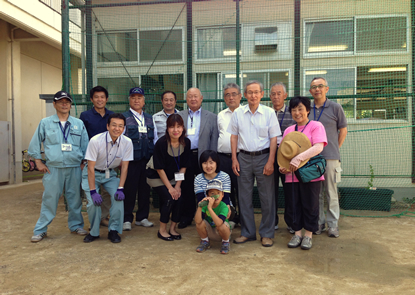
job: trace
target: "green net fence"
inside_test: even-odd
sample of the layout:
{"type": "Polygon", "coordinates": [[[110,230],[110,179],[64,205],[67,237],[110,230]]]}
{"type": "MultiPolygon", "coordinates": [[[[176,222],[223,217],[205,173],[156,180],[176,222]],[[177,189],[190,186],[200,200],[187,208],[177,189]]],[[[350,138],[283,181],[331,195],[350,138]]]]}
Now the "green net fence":
{"type": "MultiPolygon", "coordinates": [[[[66,62],[70,67],[64,68],[64,82],[75,98],[77,115],[91,107],[88,90],[99,84],[109,90],[108,108],[119,113],[128,109],[128,90],[134,86],[141,86],[146,92],[146,112],[153,114],[161,110],[161,93],[168,89],[177,93],[177,109],[186,108],[185,95],[187,88],[197,87],[203,92],[203,108],[216,113],[226,108],[223,98],[223,86],[232,81],[242,86],[249,80],[260,80],[265,86],[264,103],[270,106],[269,88],[272,83],[283,82],[287,87],[289,98],[298,95],[310,96],[309,85],[314,76],[326,77],[329,85],[329,98],[342,105],[348,120],[348,135],[341,150],[342,164],[342,180],[339,184],[341,214],[355,216],[397,216],[414,212],[415,190],[414,126],[412,120],[414,109],[412,96],[414,52],[412,46],[414,27],[414,1],[372,0],[319,0],[315,1],[233,0],[199,1],[184,0],[144,1],[79,0],[70,2],[68,11],[61,11],[70,17],[62,29],[69,53],[66,62]]],[[[285,199],[280,189],[279,202],[282,211],[285,199]]],[[[254,207],[259,207],[258,197],[254,197],[254,207]]]]}

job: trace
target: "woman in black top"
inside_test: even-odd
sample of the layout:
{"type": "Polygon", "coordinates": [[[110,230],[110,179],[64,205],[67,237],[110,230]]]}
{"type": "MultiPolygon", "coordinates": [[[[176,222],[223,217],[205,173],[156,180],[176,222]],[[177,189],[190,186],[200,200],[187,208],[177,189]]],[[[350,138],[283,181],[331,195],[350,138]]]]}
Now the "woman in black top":
{"type": "Polygon", "coordinates": [[[160,225],[158,233],[159,238],[167,241],[180,240],[181,236],[176,230],[176,226],[180,219],[181,185],[191,155],[190,146],[190,140],[185,137],[186,131],[183,120],[179,114],[173,114],[168,117],[166,124],[166,133],[156,143],[154,150],[152,165],[150,160],[148,165],[147,174],[147,182],[156,192],[160,199],[160,225]],[[171,224],[167,232],[167,225],[168,221],[171,213],[171,224]]]}

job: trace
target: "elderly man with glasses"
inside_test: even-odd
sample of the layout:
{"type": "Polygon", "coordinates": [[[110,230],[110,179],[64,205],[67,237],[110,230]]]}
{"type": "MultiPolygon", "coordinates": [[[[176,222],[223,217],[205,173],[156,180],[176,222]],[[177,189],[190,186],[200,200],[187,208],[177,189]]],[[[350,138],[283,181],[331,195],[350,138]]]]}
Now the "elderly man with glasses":
{"type": "Polygon", "coordinates": [[[339,150],[345,140],[347,133],[347,123],[345,115],[341,105],[333,101],[328,100],[326,96],[329,90],[329,87],[326,79],[321,77],[316,77],[311,82],[309,90],[314,99],[311,105],[311,111],[309,116],[310,120],[320,121],[325,128],[327,136],[328,143],[321,154],[326,160],[326,171],[324,176],[325,180],[321,182],[323,186],[320,191],[319,204],[319,230],[314,233],[318,235],[326,230],[326,220],[328,227],[328,236],[336,238],[339,237],[339,232],[338,223],[340,212],[337,185],[340,181],[341,177],[340,154],[339,150]],[[327,199],[327,220],[324,212],[324,195],[327,199]]]}
{"type": "Polygon", "coordinates": [[[233,171],[238,177],[238,184],[241,225],[241,236],[235,239],[234,243],[239,244],[251,241],[256,240],[256,229],[252,199],[254,183],[256,179],[261,205],[262,217],[259,232],[261,239],[262,246],[270,248],[273,244],[272,238],[274,237],[275,217],[274,163],[277,146],[277,138],[281,133],[276,114],[274,110],[259,103],[264,95],[263,84],[258,81],[250,81],[245,85],[244,94],[248,101],[248,104],[239,108],[234,111],[227,131],[231,133],[232,167],[233,171]],[[239,155],[236,154],[239,148],[239,155]]]}

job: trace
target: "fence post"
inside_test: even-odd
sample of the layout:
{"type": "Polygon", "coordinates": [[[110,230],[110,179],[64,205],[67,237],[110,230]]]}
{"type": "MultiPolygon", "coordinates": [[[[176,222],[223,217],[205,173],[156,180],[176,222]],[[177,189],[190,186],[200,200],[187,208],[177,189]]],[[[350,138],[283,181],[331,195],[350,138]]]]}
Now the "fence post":
{"type": "Polygon", "coordinates": [[[301,70],[300,65],[300,61],[301,57],[300,53],[301,45],[301,36],[300,32],[301,24],[301,0],[294,0],[295,1],[294,18],[295,27],[294,44],[294,96],[299,96],[300,94],[301,83],[300,82],[301,75],[300,70],[301,70]]]}
{"type": "MultiPolygon", "coordinates": [[[[414,124],[415,116],[415,97],[413,96],[415,83],[415,45],[414,47],[415,41],[415,0],[411,0],[411,24],[412,54],[412,69],[411,73],[412,75],[411,79],[412,83],[411,91],[412,95],[411,100],[412,98],[412,107],[411,114],[412,112],[411,121],[412,125],[414,124]]],[[[415,183],[415,127],[412,127],[412,183],[415,183]]],[[[407,88],[407,93],[408,91],[408,86],[407,88]]]]}
{"type": "Polygon", "coordinates": [[[85,0],[85,4],[86,32],[86,74],[87,84],[86,82],[87,87],[86,91],[88,94],[88,92],[93,86],[93,61],[92,56],[93,56],[92,52],[93,46],[92,42],[93,38],[92,33],[92,8],[90,7],[91,3],[92,5],[91,0],[85,0]]]}
{"type": "Polygon", "coordinates": [[[241,86],[240,75],[240,10],[239,1],[241,0],[236,0],[236,84],[240,86],[241,86]]]}
{"type": "Polygon", "coordinates": [[[69,40],[69,0],[62,0],[61,5],[61,12],[62,18],[61,16],[62,38],[62,91],[70,92],[70,61],[69,40]]]}
{"type": "Polygon", "coordinates": [[[192,17],[192,1],[194,0],[186,0],[187,22],[187,39],[186,37],[187,45],[187,88],[189,88],[193,87],[193,66],[192,68],[193,60],[193,44],[192,17]]]}

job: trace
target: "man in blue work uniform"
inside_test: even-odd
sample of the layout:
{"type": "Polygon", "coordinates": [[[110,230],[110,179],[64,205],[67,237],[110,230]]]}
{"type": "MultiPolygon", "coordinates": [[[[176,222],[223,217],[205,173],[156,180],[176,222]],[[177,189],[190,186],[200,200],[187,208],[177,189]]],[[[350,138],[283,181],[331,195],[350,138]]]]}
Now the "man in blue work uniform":
{"type": "Polygon", "coordinates": [[[135,225],[147,227],[152,227],[153,223],[148,221],[150,201],[150,188],[146,181],[146,165],[153,153],[154,147],[154,128],[152,116],[144,112],[143,108],[145,104],[144,90],[138,87],[130,88],[129,95],[129,99],[130,109],[123,114],[126,118],[126,122],[125,135],[131,139],[133,143],[134,153],[134,160],[129,163],[127,178],[125,183],[124,218],[123,230],[129,231],[134,218],[133,213],[136,197],[138,194],[138,208],[136,214],[136,220],[135,225]]]}
{"type": "MultiPolygon", "coordinates": [[[[81,113],[80,118],[83,122],[85,126],[88,133],[89,139],[100,133],[107,131],[107,123],[109,115],[113,114],[115,112],[106,109],[106,104],[108,100],[108,90],[101,86],[95,86],[90,91],[90,99],[93,105],[92,109],[85,111],[81,113]]],[[[101,187],[100,191],[103,201],[101,205],[101,220],[100,224],[104,226],[108,226],[109,220],[109,209],[111,206],[111,198],[109,194],[106,190],[101,187]]]]}
{"type": "Polygon", "coordinates": [[[40,216],[37,222],[34,230],[34,234],[31,239],[32,242],[40,242],[47,234],[47,228],[56,215],[59,198],[65,188],[65,196],[68,207],[68,226],[71,232],[80,235],[86,235],[87,233],[83,228],[84,224],[81,212],[82,204],[80,193],[81,173],[81,166],[88,143],[88,135],[82,121],[69,115],[71,107],[72,99],[70,95],[63,91],[59,91],[54,96],[53,105],[56,110],[56,114],[52,116],[42,119],[30,143],[28,150],[28,154],[35,159],[39,171],[44,172],[43,183],[45,189],[42,198],[42,202],[40,216]],[[46,164],[41,163],[41,147],[42,143],[44,148],[46,159],[46,164]]]}
{"type": "Polygon", "coordinates": [[[86,152],[85,159],[88,160],[88,166],[83,170],[82,177],[82,187],[86,194],[88,201],[87,210],[91,228],[90,233],[84,238],[84,242],[88,243],[93,241],[99,237],[99,225],[101,218],[101,213],[102,197],[99,193],[99,188],[103,186],[110,195],[111,199],[110,216],[108,230],[108,238],[114,243],[122,242],[118,234],[122,232],[124,214],[123,201],[125,198],[123,188],[127,174],[129,161],[133,161],[133,148],[131,140],[122,134],[125,126],[125,117],[121,114],[111,114],[108,118],[107,131],[94,136],[90,141],[86,152]],[[120,178],[117,178],[117,173],[113,170],[121,164],[121,173],[120,178]]]}

